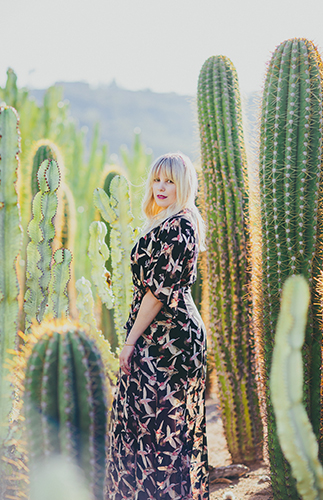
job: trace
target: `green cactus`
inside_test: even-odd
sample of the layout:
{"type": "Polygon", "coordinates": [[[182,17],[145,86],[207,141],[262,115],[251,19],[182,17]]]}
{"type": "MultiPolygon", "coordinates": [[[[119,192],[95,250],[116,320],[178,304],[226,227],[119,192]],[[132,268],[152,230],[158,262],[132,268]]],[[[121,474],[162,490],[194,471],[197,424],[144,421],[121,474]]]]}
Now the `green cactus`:
{"type": "Polygon", "coordinates": [[[141,141],[141,130],[135,127],[134,134],[134,139],[131,153],[125,145],[120,148],[120,154],[127,171],[127,177],[130,182],[130,193],[132,205],[132,211],[134,219],[134,224],[136,228],[142,225],[142,203],[145,190],[145,182],[150,164],[151,164],[153,159],[151,151],[149,151],[141,141]]]}
{"type": "Polygon", "coordinates": [[[52,255],[51,243],[55,235],[55,230],[53,222],[57,207],[57,196],[56,192],[59,185],[59,172],[57,164],[53,159],[51,162],[45,160],[41,165],[38,172],[38,179],[40,191],[35,195],[33,202],[33,216],[28,227],[28,232],[30,239],[27,249],[26,289],[24,311],[25,309],[27,329],[35,318],[39,323],[43,318],[48,300],[48,288],[50,280],[50,271],[52,255]]]}
{"type": "Polygon", "coordinates": [[[20,142],[17,113],[13,108],[5,106],[0,108],[0,238],[0,449],[6,436],[8,429],[8,416],[12,405],[11,394],[12,390],[6,376],[6,371],[4,365],[6,358],[10,356],[7,351],[15,349],[18,317],[18,299],[19,289],[16,270],[16,263],[22,240],[22,231],[20,225],[20,216],[16,189],[18,162],[18,155],[20,148],[20,142]]]}
{"type": "Polygon", "coordinates": [[[108,260],[110,252],[105,242],[105,238],[107,233],[107,229],[105,223],[99,221],[95,221],[91,223],[89,230],[90,232],[90,241],[88,250],[88,254],[92,264],[91,276],[94,284],[95,284],[98,294],[103,304],[110,310],[113,306],[113,298],[111,288],[107,281],[107,271],[104,263],[108,260]]]}
{"type": "Polygon", "coordinates": [[[198,87],[198,108],[205,193],[205,199],[208,227],[207,240],[210,312],[210,321],[224,427],[229,450],[234,462],[252,461],[262,455],[262,427],[255,379],[254,362],[254,346],[251,323],[251,301],[248,293],[251,278],[247,263],[248,259],[249,234],[246,216],[247,208],[246,182],[244,178],[246,165],[242,128],[240,97],[236,71],[230,60],[223,56],[209,58],[204,64],[200,73],[198,87]]]}
{"type": "Polygon", "coordinates": [[[103,499],[105,471],[107,409],[106,398],[106,382],[100,355],[93,341],[89,340],[82,330],[65,319],[65,321],[44,322],[33,330],[27,350],[24,403],[30,464],[31,470],[37,470],[37,465],[48,457],[59,454],[68,457],[82,468],[94,498],[103,499]]]}
{"type": "MultiPolygon", "coordinates": [[[[304,377],[304,403],[322,452],[322,439],[320,435],[321,401],[320,389],[321,381],[321,352],[322,334],[317,286],[321,264],[322,232],[322,218],[318,210],[322,156],[322,63],[316,47],[306,39],[291,39],[280,44],[275,51],[269,65],[265,83],[262,105],[259,170],[261,202],[262,233],[263,335],[265,366],[265,383],[268,391],[268,377],[271,365],[273,340],[279,312],[282,283],[292,274],[303,274],[311,286],[311,300],[303,349],[304,377]]],[[[283,499],[297,496],[294,482],[290,475],[290,467],[283,458],[278,439],[273,411],[269,397],[267,397],[268,444],[274,494],[283,499]]]]}
{"type": "MultiPolygon", "coordinates": [[[[31,154],[32,158],[31,181],[31,193],[33,198],[39,190],[38,181],[37,176],[38,170],[43,161],[48,160],[54,160],[58,163],[59,152],[55,144],[48,140],[41,140],[36,142],[34,146],[31,154]]],[[[61,165],[60,167],[60,173],[61,171],[61,165]]]]}
{"type": "Polygon", "coordinates": [[[318,458],[318,445],[305,409],[302,403],[303,395],[303,371],[302,346],[304,342],[307,319],[307,312],[310,300],[310,293],[308,284],[302,275],[289,277],[283,285],[281,306],[276,328],[275,343],[273,351],[270,383],[271,397],[277,424],[277,431],[280,443],[285,456],[291,465],[292,472],[297,481],[297,488],[299,493],[304,500],[314,500],[323,499],[323,469],[318,458]]]}
{"type": "Polygon", "coordinates": [[[115,325],[118,337],[119,347],[124,343],[125,332],[123,327],[127,319],[132,298],[132,286],[130,266],[130,252],[135,240],[136,233],[131,226],[133,219],[130,209],[129,188],[127,180],[121,176],[115,176],[111,182],[110,187],[111,196],[109,197],[104,190],[99,188],[94,191],[94,204],[99,211],[103,219],[110,224],[111,228],[110,238],[111,246],[112,274],[112,290],[114,298],[114,305],[115,325]]]}
{"type": "Polygon", "coordinates": [[[72,258],[72,255],[69,249],[62,248],[55,251],[53,255],[53,262],[51,268],[51,277],[48,289],[48,303],[46,307],[46,315],[50,314],[54,317],[59,318],[62,316],[67,316],[69,309],[69,300],[67,290],[68,284],[70,280],[70,266],[72,258]]]}
{"type": "Polygon", "coordinates": [[[94,302],[91,287],[91,283],[83,277],[76,281],[76,288],[78,293],[77,298],[77,306],[79,313],[79,320],[82,325],[86,325],[88,328],[88,335],[95,341],[99,348],[105,368],[106,373],[113,385],[115,384],[118,370],[119,368],[119,361],[112,351],[109,340],[103,336],[101,332],[98,328],[94,313],[94,302]]]}

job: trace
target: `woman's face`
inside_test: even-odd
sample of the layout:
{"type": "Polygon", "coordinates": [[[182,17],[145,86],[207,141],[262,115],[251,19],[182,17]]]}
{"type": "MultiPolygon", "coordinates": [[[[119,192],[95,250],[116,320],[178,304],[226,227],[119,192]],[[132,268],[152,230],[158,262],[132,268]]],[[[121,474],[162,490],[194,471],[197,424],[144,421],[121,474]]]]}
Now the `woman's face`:
{"type": "Polygon", "coordinates": [[[172,204],[176,201],[176,187],[173,181],[168,178],[161,172],[157,175],[156,175],[153,181],[153,191],[154,199],[157,205],[162,208],[166,209],[172,204]]]}

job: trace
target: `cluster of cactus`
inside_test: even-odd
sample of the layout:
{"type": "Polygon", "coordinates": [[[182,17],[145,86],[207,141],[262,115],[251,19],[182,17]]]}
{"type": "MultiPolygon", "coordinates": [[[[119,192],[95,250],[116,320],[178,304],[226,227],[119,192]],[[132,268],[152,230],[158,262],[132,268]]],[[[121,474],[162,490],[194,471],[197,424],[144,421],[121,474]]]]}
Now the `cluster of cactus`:
{"type": "Polygon", "coordinates": [[[32,472],[37,471],[38,466],[50,456],[57,455],[67,456],[71,461],[79,465],[85,474],[93,499],[103,499],[105,471],[107,409],[104,371],[100,355],[94,344],[79,327],[64,321],[45,322],[34,328],[27,341],[25,350],[26,366],[21,368],[21,376],[25,373],[24,407],[29,451],[29,466],[32,472]]]}
{"type": "Polygon", "coordinates": [[[304,39],[292,39],[284,42],[277,47],[270,62],[265,82],[260,129],[260,148],[259,169],[262,235],[263,335],[265,370],[264,383],[267,388],[267,409],[268,445],[274,494],[281,498],[296,498],[297,494],[288,463],[284,459],[278,440],[274,415],[269,395],[268,378],[272,360],[273,341],[279,312],[282,285],[289,275],[303,274],[311,286],[311,299],[303,349],[305,405],[321,450],[320,424],[321,418],[321,352],[322,334],[318,293],[318,280],[321,264],[322,234],[322,222],[319,208],[320,200],[320,185],[322,158],[322,63],[317,50],[312,43],[304,39]]]}
{"type": "Polygon", "coordinates": [[[253,339],[250,319],[251,301],[249,296],[250,276],[246,263],[249,240],[247,217],[247,192],[245,179],[246,161],[242,130],[240,97],[236,72],[230,60],[222,56],[208,58],[200,72],[198,87],[198,109],[201,143],[202,164],[205,190],[205,207],[207,215],[208,228],[207,241],[210,306],[210,323],[213,339],[215,360],[222,411],[222,416],[228,447],[234,461],[253,461],[262,454],[262,428],[255,380],[253,339]]]}
{"type": "MultiPolygon", "coordinates": [[[[68,105],[63,99],[63,89],[57,86],[51,87],[44,93],[43,102],[39,105],[30,95],[28,90],[17,88],[17,78],[14,72],[9,68],[6,86],[0,89],[0,101],[17,109],[20,119],[21,146],[18,191],[22,228],[26,230],[30,216],[30,202],[32,194],[38,191],[37,186],[36,174],[41,161],[41,154],[45,153],[47,159],[53,159],[57,161],[61,169],[62,179],[60,190],[57,220],[56,234],[55,249],[68,238],[68,247],[73,250],[75,267],[72,272],[78,280],[81,276],[90,277],[91,266],[89,260],[83,258],[84,250],[88,245],[88,227],[95,218],[95,208],[92,202],[93,189],[99,186],[107,155],[106,147],[100,145],[99,138],[99,130],[96,129],[92,139],[89,158],[85,160],[87,139],[85,130],[78,130],[75,122],[71,119],[68,105]],[[67,226],[64,212],[69,214],[70,222],[67,226]],[[68,169],[63,169],[63,164],[68,165],[68,169]],[[35,152],[40,148],[39,155],[35,152]]],[[[23,266],[25,251],[28,241],[25,231],[21,256],[21,276],[23,279],[23,266]]],[[[75,299],[72,295],[73,290],[69,284],[69,291],[70,299],[75,299]]],[[[75,310],[73,303],[71,308],[75,310]]]]}
{"type": "Polygon", "coordinates": [[[302,348],[304,343],[307,318],[307,312],[310,300],[310,292],[309,287],[304,277],[300,275],[295,275],[287,279],[283,286],[281,306],[277,323],[273,353],[270,380],[271,397],[277,423],[277,431],[280,443],[285,456],[291,465],[293,475],[297,481],[297,489],[303,500],[323,499],[323,468],[318,457],[318,445],[307,414],[303,404],[303,371],[302,348]]]}
{"type": "MultiPolygon", "coordinates": [[[[29,241],[26,253],[26,279],[22,281],[26,288],[24,300],[25,324],[25,334],[20,333],[20,337],[28,344],[22,348],[18,364],[14,360],[18,341],[19,294],[17,262],[22,246],[22,236],[17,189],[17,177],[19,145],[18,113],[12,108],[5,106],[0,108],[0,310],[0,401],[0,448],[1,452],[0,473],[0,498],[16,498],[24,496],[28,481],[28,469],[25,463],[24,432],[21,410],[22,379],[25,371],[22,360],[27,362],[27,374],[25,391],[27,427],[31,438],[30,450],[37,450],[39,459],[42,449],[45,455],[65,451],[70,448],[66,435],[71,431],[72,447],[76,454],[72,456],[88,474],[89,484],[93,481],[92,493],[94,498],[103,498],[107,406],[102,385],[109,387],[108,379],[112,380],[117,370],[117,363],[108,343],[98,331],[95,323],[86,329],[86,335],[71,325],[67,318],[69,306],[67,287],[70,277],[70,267],[72,255],[69,249],[62,247],[54,249],[55,233],[55,220],[58,203],[57,195],[60,182],[60,172],[56,161],[47,159],[42,162],[37,172],[38,190],[33,199],[31,220],[28,226],[29,241]],[[56,403],[61,409],[55,425],[49,425],[56,403]],[[54,329],[43,320],[47,317],[61,318],[61,324],[54,323],[54,329]],[[63,444],[59,451],[55,444],[57,432],[63,444]],[[34,446],[34,438],[42,440],[45,448],[34,446]],[[102,353],[103,365],[97,350],[92,345],[93,339],[102,353]],[[12,366],[13,376],[8,378],[7,366],[12,366]],[[74,414],[63,404],[73,404],[74,414]],[[75,373],[66,373],[66,363],[75,373]],[[31,401],[40,405],[36,411],[31,401]],[[44,350],[45,359],[37,356],[44,350]],[[37,396],[45,397],[45,401],[37,400],[37,396]],[[34,328],[42,333],[31,333],[34,328]],[[69,418],[74,419],[69,427],[69,418]],[[32,343],[32,354],[28,355],[32,343]],[[69,390],[69,401],[65,400],[69,390]],[[59,359],[54,356],[60,351],[59,359]],[[11,391],[14,386],[14,399],[11,391]],[[41,391],[37,383],[42,385],[41,391]],[[46,434],[50,427],[50,435],[46,434]]],[[[80,286],[78,300],[82,307],[80,322],[84,319],[89,292],[80,286]]],[[[92,258],[94,271],[103,263],[98,252],[93,252],[92,258]]],[[[98,246],[92,240],[92,246],[100,249],[100,238],[98,246]]],[[[109,404],[111,403],[111,394],[108,390],[109,404]]]]}

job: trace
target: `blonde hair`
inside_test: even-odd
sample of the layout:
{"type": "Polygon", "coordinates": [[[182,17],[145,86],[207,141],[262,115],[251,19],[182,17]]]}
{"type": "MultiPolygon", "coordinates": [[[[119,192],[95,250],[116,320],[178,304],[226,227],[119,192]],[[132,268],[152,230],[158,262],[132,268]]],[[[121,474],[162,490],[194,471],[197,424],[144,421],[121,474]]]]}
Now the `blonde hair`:
{"type": "Polygon", "coordinates": [[[199,238],[199,246],[201,251],[205,250],[205,225],[203,220],[195,203],[198,190],[198,180],[196,171],[190,159],[181,153],[170,153],[161,156],[153,163],[148,174],[146,185],[146,193],[143,202],[143,211],[146,218],[146,222],[144,226],[143,232],[146,233],[158,225],[166,219],[185,209],[189,209],[199,238]],[[156,204],[153,193],[153,180],[161,174],[173,181],[176,187],[176,198],[175,202],[165,209],[156,204]]]}

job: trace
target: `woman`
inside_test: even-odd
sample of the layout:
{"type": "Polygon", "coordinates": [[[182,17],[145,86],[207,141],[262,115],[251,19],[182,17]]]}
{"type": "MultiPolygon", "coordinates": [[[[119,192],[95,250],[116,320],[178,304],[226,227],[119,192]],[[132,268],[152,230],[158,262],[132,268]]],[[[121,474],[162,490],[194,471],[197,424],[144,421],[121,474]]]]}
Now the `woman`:
{"type": "Polygon", "coordinates": [[[194,202],[197,192],[197,177],[194,167],[188,158],[180,154],[168,154],[157,159],[150,169],[143,207],[147,220],[145,232],[131,251],[134,292],[129,318],[126,325],[128,335],[119,357],[121,370],[113,406],[110,433],[110,452],[108,460],[108,498],[112,500],[127,499],[145,500],[208,499],[207,451],[205,429],[205,373],[206,361],[205,328],[191,296],[190,288],[196,279],[198,247],[203,248],[204,238],[204,224],[194,202]]]}

